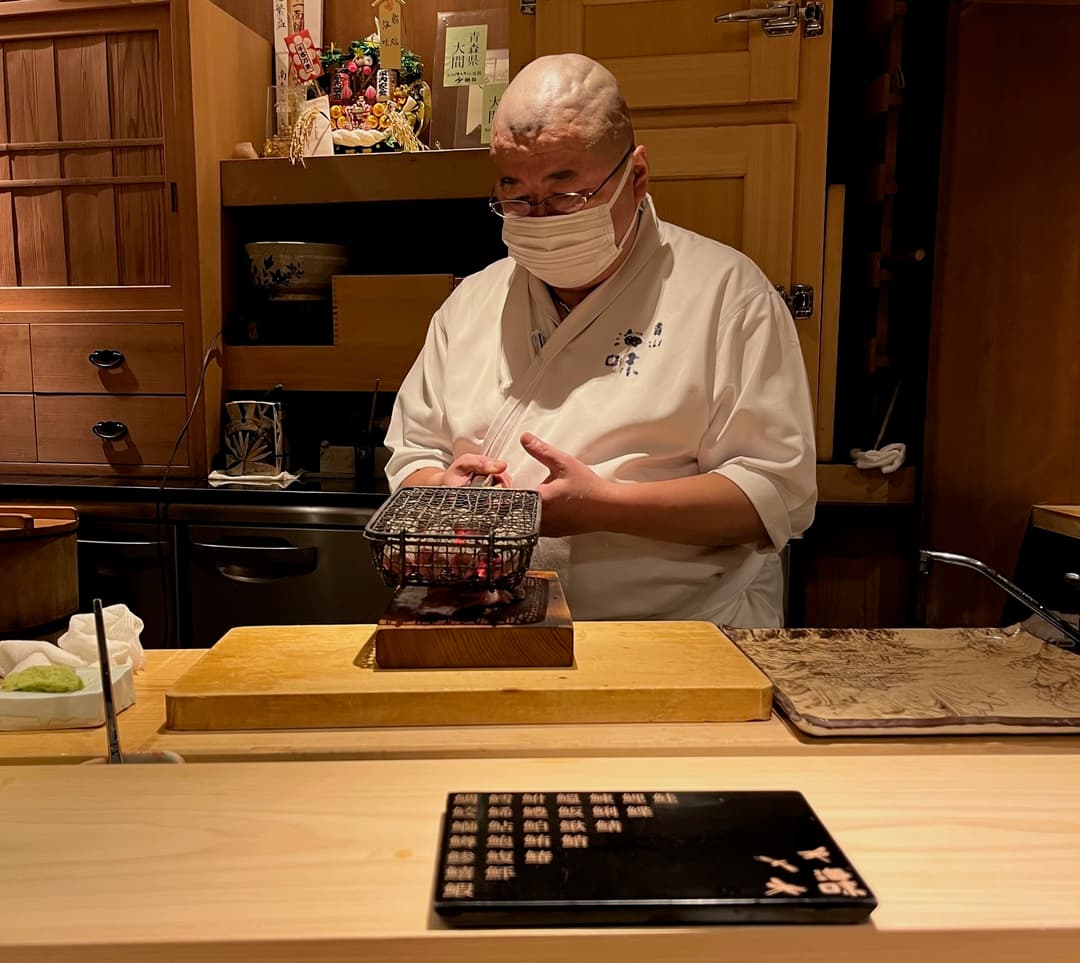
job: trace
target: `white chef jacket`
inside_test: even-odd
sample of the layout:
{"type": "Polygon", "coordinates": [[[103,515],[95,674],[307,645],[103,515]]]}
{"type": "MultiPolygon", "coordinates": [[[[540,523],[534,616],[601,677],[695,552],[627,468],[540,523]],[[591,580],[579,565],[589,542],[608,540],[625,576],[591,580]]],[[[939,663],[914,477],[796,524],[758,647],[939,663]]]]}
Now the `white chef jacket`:
{"type": "Polygon", "coordinates": [[[525,430],[578,458],[600,476],[625,485],[716,472],[732,480],[750,499],[768,533],[769,545],[695,546],[606,532],[541,540],[532,567],[558,570],[573,615],[579,619],[699,619],[757,628],[780,623],[782,584],[776,552],[813,521],[816,489],[813,419],[805,371],[792,318],[770,282],[751,260],[729,247],[658,219],[647,197],[632,252],[620,268],[560,322],[547,287],[508,257],[465,279],[433,317],[424,346],[397,395],[385,444],[393,451],[386,468],[392,491],[419,468],[448,466],[459,454],[480,452],[505,460],[515,488],[537,488],[548,470],[523,451],[518,440],[525,430]]]}

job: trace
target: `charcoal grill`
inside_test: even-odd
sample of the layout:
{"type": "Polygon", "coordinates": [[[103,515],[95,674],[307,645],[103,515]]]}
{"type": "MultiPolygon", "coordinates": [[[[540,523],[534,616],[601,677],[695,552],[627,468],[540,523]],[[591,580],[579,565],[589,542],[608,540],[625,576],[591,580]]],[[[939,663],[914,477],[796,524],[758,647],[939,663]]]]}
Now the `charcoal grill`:
{"type": "Polygon", "coordinates": [[[555,572],[529,572],[529,563],[539,537],[541,499],[535,490],[464,487],[415,487],[400,489],[377,510],[365,528],[375,566],[386,583],[397,589],[375,631],[375,661],[380,668],[447,668],[533,666],[570,666],[573,661],[573,631],[569,611],[555,572]]]}
{"type": "Polygon", "coordinates": [[[522,582],[539,535],[540,499],[536,491],[494,488],[472,488],[412,487],[399,490],[374,514],[364,531],[371,544],[374,564],[387,584],[399,588],[409,585],[448,586],[481,586],[491,589],[516,587],[522,582]]]}

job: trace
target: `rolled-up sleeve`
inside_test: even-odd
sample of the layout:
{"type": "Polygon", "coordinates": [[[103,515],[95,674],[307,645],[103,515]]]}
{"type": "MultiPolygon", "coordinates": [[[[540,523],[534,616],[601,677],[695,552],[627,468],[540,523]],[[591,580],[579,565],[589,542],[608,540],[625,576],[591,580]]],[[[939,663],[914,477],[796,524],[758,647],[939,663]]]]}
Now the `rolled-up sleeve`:
{"type": "Polygon", "coordinates": [[[813,413],[804,364],[794,324],[784,303],[774,291],[766,290],[750,298],[719,323],[712,419],[704,435],[698,457],[701,468],[727,477],[746,494],[760,517],[771,543],[770,549],[780,550],[791,537],[802,533],[813,521],[817,495],[813,413]]]}

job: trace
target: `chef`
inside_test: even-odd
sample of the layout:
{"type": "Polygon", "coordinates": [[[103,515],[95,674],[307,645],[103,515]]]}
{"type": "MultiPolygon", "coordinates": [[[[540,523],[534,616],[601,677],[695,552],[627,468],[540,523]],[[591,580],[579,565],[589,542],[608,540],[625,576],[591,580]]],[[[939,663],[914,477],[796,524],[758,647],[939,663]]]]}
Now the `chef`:
{"type": "Polygon", "coordinates": [[[748,627],[780,625],[783,590],[778,551],[812,522],[816,493],[812,411],[797,335],[786,306],[755,263],[731,248],[658,219],[648,192],[649,167],[646,149],[636,143],[627,105],[611,72],[585,56],[570,54],[542,57],[523,68],[507,89],[493,120],[491,151],[497,173],[491,202],[510,256],[465,279],[432,319],[426,342],[397,396],[386,443],[393,451],[386,470],[392,490],[408,485],[457,486],[490,474],[502,485],[538,490],[542,498],[541,538],[532,567],[558,570],[572,613],[579,619],[692,619],[748,627]]]}

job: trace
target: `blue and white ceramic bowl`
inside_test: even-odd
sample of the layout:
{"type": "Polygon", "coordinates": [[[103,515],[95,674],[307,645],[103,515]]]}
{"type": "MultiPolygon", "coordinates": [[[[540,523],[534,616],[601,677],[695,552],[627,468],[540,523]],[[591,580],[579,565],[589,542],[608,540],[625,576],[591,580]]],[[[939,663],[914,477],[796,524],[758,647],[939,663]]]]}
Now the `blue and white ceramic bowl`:
{"type": "Polygon", "coordinates": [[[273,300],[307,300],[326,297],[330,291],[332,275],[344,273],[348,263],[348,250],[344,245],[285,241],[281,242],[256,242],[245,245],[253,284],[273,300]]]}

